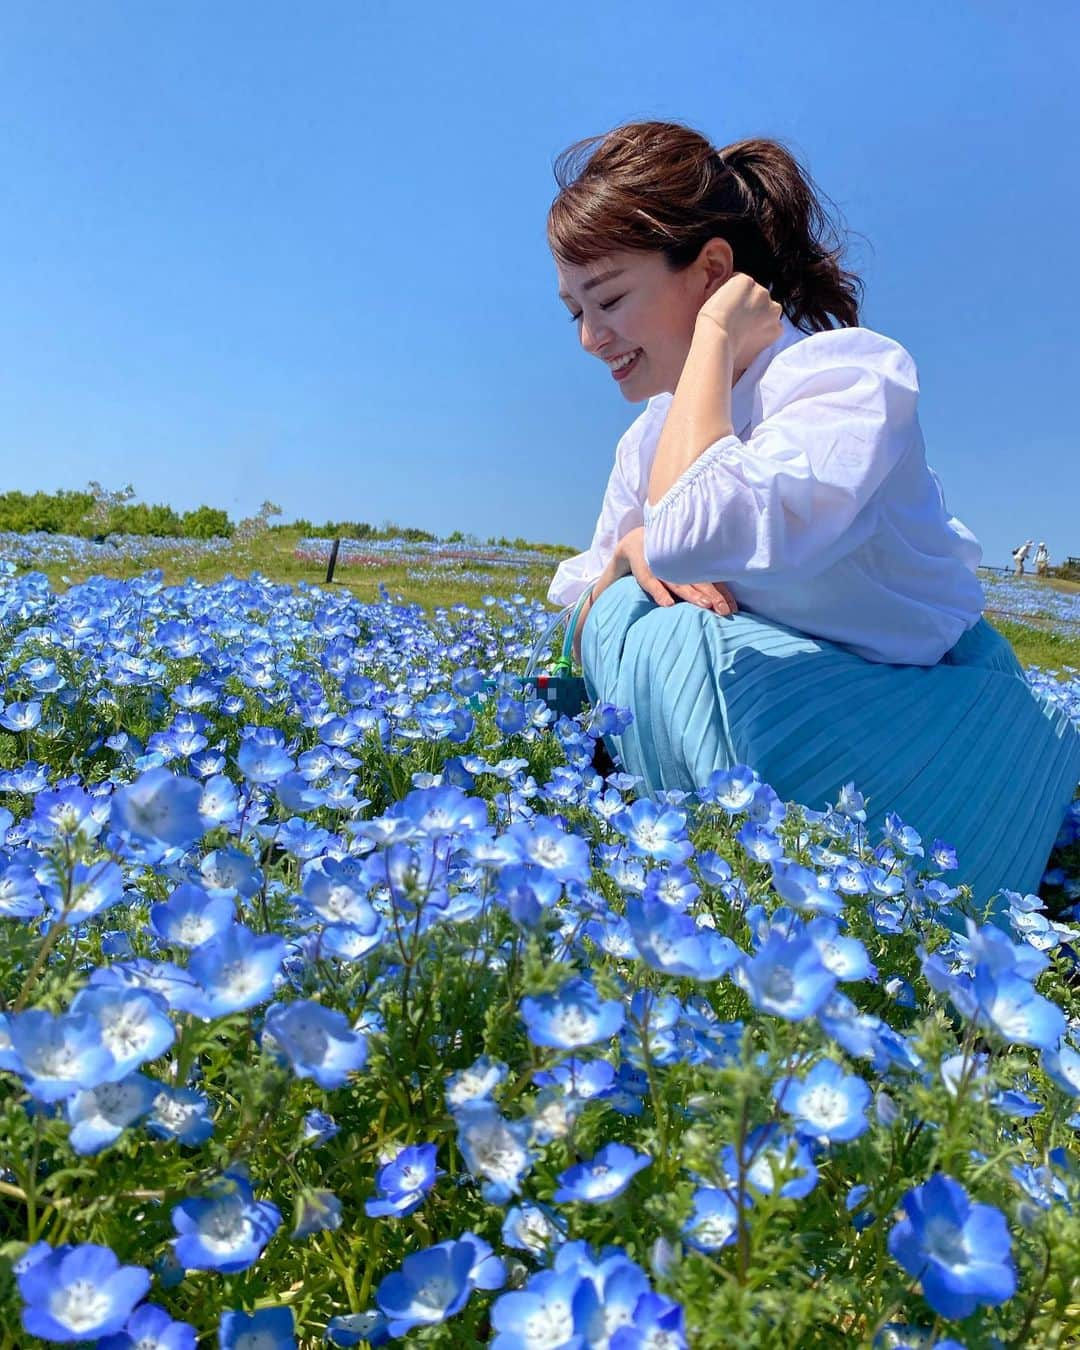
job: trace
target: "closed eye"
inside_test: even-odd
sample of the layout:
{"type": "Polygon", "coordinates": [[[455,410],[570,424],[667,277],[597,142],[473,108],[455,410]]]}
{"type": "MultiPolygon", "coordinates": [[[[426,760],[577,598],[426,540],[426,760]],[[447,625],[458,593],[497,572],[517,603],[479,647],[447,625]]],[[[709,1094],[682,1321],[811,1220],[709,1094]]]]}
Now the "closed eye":
{"type": "MultiPolygon", "coordinates": [[[[619,296],[608,302],[599,305],[600,309],[606,311],[614,307],[625,296],[619,296]]],[[[577,322],[583,316],[579,313],[570,316],[570,322],[577,322]]]]}

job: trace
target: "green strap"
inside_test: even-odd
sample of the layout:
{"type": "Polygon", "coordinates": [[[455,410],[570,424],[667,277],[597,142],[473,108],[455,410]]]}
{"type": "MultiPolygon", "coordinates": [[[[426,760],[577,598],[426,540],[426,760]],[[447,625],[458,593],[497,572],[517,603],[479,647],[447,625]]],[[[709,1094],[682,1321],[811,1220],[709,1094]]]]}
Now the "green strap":
{"type": "Polygon", "coordinates": [[[573,610],[569,619],[561,653],[551,672],[556,675],[568,675],[572,672],[573,660],[573,641],[581,611],[591,596],[595,582],[579,598],[573,610]]]}

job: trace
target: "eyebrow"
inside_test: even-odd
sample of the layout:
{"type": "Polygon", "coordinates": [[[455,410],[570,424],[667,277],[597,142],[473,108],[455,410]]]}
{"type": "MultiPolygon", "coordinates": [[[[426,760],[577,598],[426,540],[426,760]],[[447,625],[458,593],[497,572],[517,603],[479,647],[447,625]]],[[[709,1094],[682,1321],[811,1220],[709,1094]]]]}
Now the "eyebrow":
{"type": "MultiPolygon", "coordinates": [[[[621,275],[624,270],[623,268],[617,268],[601,274],[587,281],[583,285],[582,290],[586,292],[600,284],[621,275]]],[[[568,300],[573,297],[564,292],[559,292],[559,299],[568,300]]]]}

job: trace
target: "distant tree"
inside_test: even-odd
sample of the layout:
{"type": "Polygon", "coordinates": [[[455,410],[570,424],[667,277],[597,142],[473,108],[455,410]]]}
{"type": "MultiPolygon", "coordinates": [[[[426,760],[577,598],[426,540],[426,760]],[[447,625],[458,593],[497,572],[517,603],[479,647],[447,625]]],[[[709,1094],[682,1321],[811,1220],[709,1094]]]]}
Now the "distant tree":
{"type": "Polygon", "coordinates": [[[203,505],[196,509],[183,514],[182,521],[182,532],[185,537],[203,539],[232,537],[235,527],[225,511],[203,505]]]}

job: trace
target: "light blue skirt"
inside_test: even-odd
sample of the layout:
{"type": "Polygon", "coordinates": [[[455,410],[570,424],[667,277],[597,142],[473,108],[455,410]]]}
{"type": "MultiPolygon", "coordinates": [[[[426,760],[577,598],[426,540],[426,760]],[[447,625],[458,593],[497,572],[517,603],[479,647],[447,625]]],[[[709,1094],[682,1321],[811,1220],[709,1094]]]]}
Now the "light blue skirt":
{"type": "Polygon", "coordinates": [[[871,842],[876,844],[885,815],[892,811],[921,834],[926,849],[938,838],[955,848],[960,866],[943,877],[950,884],[968,883],[981,907],[1003,889],[1035,893],[1080,778],[1080,732],[1066,712],[1032,689],[1009,643],[983,619],[933,668],[870,662],[847,649],[750,613],[724,618],[691,603],[657,606],[629,576],[608,587],[589,612],[582,636],[582,664],[589,698],[631,708],[635,719],[622,736],[609,738],[626,771],[642,777],[641,791],[697,788],[716,770],[746,763],[785,800],[820,810],[834,802],[847,781],[865,795],[871,842]]]}

